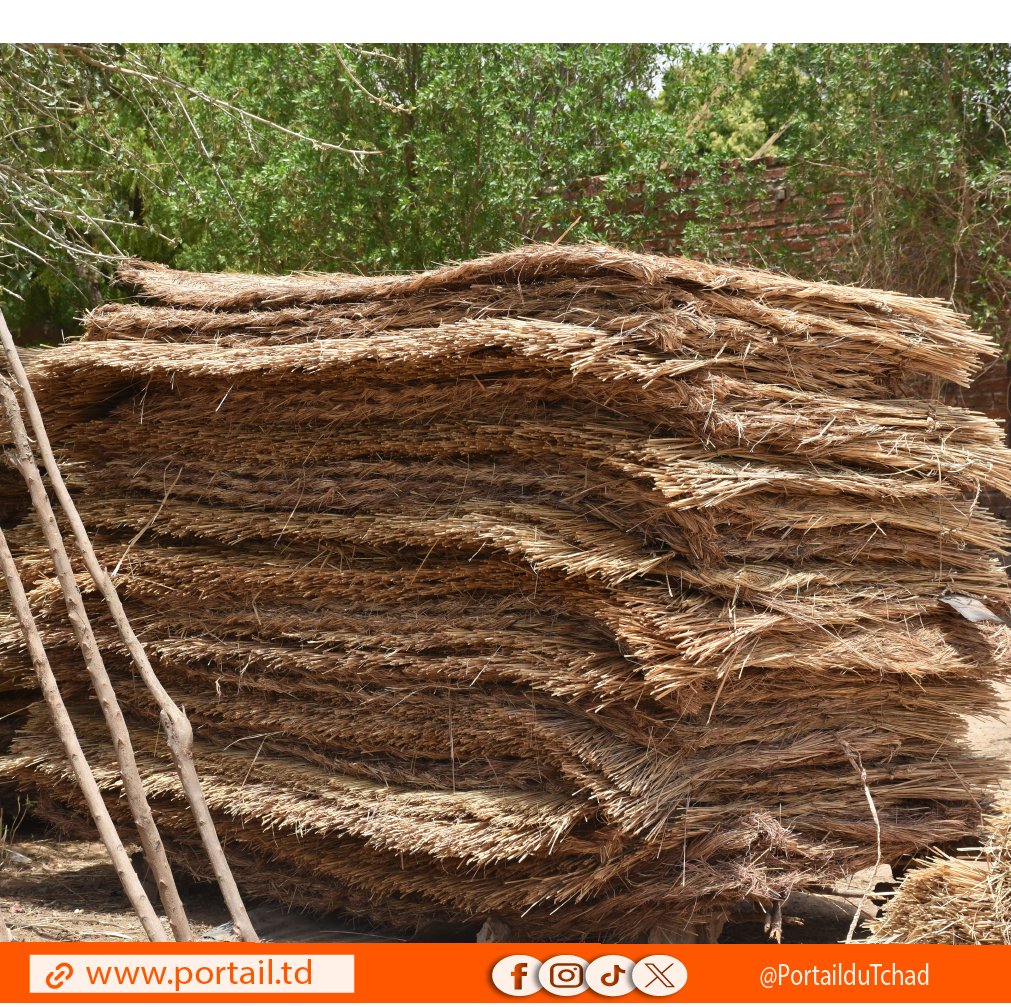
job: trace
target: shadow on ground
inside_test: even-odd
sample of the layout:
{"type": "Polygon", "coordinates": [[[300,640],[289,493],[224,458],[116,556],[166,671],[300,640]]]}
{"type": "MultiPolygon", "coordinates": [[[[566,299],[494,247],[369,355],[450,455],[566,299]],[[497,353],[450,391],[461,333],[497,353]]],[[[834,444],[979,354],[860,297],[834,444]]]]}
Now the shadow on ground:
{"type": "MultiPolygon", "coordinates": [[[[803,919],[803,925],[788,924],[783,927],[783,944],[826,944],[839,943],[845,940],[856,908],[847,901],[795,893],[783,907],[783,917],[803,919]]],[[[717,943],[724,944],[769,944],[768,936],[763,932],[763,923],[757,922],[727,923],[717,943]]],[[[858,926],[853,939],[862,939],[871,935],[863,926],[858,926]]]]}

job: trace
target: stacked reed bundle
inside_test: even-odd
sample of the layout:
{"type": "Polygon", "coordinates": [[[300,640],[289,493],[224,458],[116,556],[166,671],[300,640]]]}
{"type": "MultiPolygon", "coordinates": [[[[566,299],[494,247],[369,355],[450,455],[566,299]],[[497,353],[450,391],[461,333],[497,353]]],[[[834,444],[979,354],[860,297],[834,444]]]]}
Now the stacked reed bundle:
{"type": "MultiPolygon", "coordinates": [[[[417,275],[390,277],[197,275],[136,262],[121,273],[155,304],[110,304],[90,314],[86,339],[37,356],[29,373],[79,507],[162,679],[198,729],[197,759],[216,821],[248,894],[354,915],[407,932],[422,919],[478,920],[493,913],[530,939],[637,938],[651,927],[707,918],[746,897],[768,904],[833,883],[876,861],[876,829],[847,751],[866,767],[888,859],[972,833],[999,767],[966,751],[963,715],[990,711],[1010,640],[1003,623],[966,621],[943,598],[965,596],[1006,614],[1011,590],[994,553],[1006,545],[1002,525],[976,503],[983,485],[1011,492],[1011,457],[998,426],[982,415],[902,396],[909,383],[928,377],[966,383],[991,346],[937,301],[801,281],[778,275],[590,247],[533,246],[417,275]]],[[[203,868],[148,698],[134,686],[128,656],[96,607],[95,628],[118,682],[159,824],[177,860],[199,875],[203,868]]],[[[101,783],[115,792],[115,765],[90,706],[42,540],[27,519],[11,534],[56,673],[77,696],[76,723],[101,783]]],[[[81,809],[42,712],[25,726],[0,771],[42,792],[48,815],[72,827],[81,809]]],[[[0,636],[0,668],[10,689],[30,685],[30,670],[15,631],[0,636]]]]}
{"type": "Polygon", "coordinates": [[[1011,944],[1011,805],[1005,800],[1001,813],[990,817],[988,834],[983,847],[962,847],[958,857],[943,853],[923,861],[921,865],[907,873],[882,917],[868,924],[874,935],[865,943],[1011,944]]]}

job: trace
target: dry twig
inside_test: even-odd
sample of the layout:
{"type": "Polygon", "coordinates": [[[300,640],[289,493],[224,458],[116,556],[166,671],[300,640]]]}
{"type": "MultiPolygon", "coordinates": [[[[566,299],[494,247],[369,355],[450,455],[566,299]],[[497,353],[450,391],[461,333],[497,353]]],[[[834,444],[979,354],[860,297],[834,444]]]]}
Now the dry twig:
{"type": "MultiPolygon", "coordinates": [[[[145,854],[155,876],[161,898],[177,940],[188,940],[192,937],[158,830],[151,813],[123,714],[107,672],[54,514],[33,456],[15,395],[6,378],[0,375],[0,397],[14,443],[14,453],[9,455],[25,481],[54,565],[65,601],[70,622],[107,722],[127,798],[145,854]]],[[[9,337],[4,323],[0,314],[0,332],[9,337]]]]}
{"type": "Polygon", "coordinates": [[[876,833],[876,860],[874,868],[865,890],[862,892],[846,936],[845,943],[851,943],[866,900],[874,890],[876,884],[877,872],[880,866],[882,858],[881,839],[881,825],[877,810],[869,786],[866,772],[859,753],[854,750],[845,739],[841,739],[842,746],[847,758],[860,778],[868,806],[875,825],[876,833]]]}
{"type": "Polygon", "coordinates": [[[160,942],[169,940],[141,884],[109,814],[65,706],[32,615],[17,568],[2,530],[0,528],[0,563],[20,629],[56,730],[93,819],[125,891],[150,940],[160,942]]]}

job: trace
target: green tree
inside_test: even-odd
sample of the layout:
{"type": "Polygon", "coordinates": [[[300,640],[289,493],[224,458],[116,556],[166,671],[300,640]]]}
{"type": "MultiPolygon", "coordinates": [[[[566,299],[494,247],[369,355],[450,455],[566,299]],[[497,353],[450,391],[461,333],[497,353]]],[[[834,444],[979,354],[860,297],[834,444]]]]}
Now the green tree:
{"type": "Polygon", "coordinates": [[[187,199],[180,189],[152,198],[151,215],[166,232],[185,236],[177,261],[199,268],[318,268],[407,269],[477,254],[547,233],[557,234],[582,218],[569,234],[635,240],[649,231],[641,214],[634,218],[624,208],[628,185],[646,186],[651,204],[669,185],[661,164],[678,144],[678,121],[658,115],[648,92],[660,61],[673,47],[618,45],[488,45],[382,45],[353,50],[331,46],[238,46],[189,48],[174,55],[189,67],[189,78],[214,93],[234,93],[279,121],[295,122],[308,134],[334,129],[370,139],[383,154],[364,163],[273,140],[252,146],[234,123],[206,132],[221,181],[215,185],[209,161],[192,142],[178,155],[187,179],[197,179],[198,200],[187,199]],[[564,198],[574,180],[594,178],[593,191],[576,200],[564,198]],[[222,234],[222,219],[233,225],[222,234]]]}
{"type": "Polygon", "coordinates": [[[250,138],[257,132],[274,133],[346,156],[365,157],[369,153],[326,141],[306,138],[229,102],[201,91],[176,78],[165,47],[149,46],[133,51],[119,45],[48,46],[0,44],[0,116],[5,142],[0,158],[0,288],[15,325],[44,316],[51,332],[74,325],[74,312],[101,299],[113,263],[128,253],[164,258],[179,246],[180,237],[162,234],[149,221],[145,208],[153,195],[167,196],[177,185],[193,192],[172,151],[189,134],[200,140],[191,112],[199,107],[206,117],[242,124],[250,138]]]}
{"type": "MultiPolygon", "coordinates": [[[[718,259],[740,254],[723,242],[718,225],[727,212],[765,195],[758,153],[775,155],[787,171],[786,183],[818,220],[820,194],[845,189],[856,234],[849,255],[831,263],[831,278],[952,298],[981,325],[1006,330],[1011,292],[1009,263],[1009,45],[969,45],[427,45],[369,45],[191,45],[0,48],[7,153],[0,160],[0,192],[12,210],[0,219],[3,285],[20,298],[14,324],[45,316],[68,328],[83,305],[111,292],[108,281],[116,256],[131,253],[194,269],[414,269],[536,238],[603,239],[639,248],[677,214],[690,218],[681,238],[683,251],[718,259]],[[689,194],[680,182],[697,176],[689,194]]],[[[754,249],[765,264],[811,274],[816,267],[775,245],[754,249]]]]}
{"type": "Polygon", "coordinates": [[[770,128],[790,123],[777,146],[796,190],[846,188],[851,198],[854,239],[848,259],[838,264],[841,277],[853,282],[951,299],[979,325],[1005,338],[1011,321],[1011,147],[1011,46],[1004,44],[919,44],[851,45],[808,44],[775,47],[757,61],[740,91],[770,128]]]}

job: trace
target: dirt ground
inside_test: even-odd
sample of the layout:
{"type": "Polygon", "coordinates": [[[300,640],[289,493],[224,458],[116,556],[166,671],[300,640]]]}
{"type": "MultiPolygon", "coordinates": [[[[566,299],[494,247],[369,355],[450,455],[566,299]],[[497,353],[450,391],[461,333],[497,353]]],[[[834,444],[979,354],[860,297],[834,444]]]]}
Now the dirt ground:
{"type": "MultiPolygon", "coordinates": [[[[14,940],[25,942],[53,941],[82,942],[111,941],[147,941],[147,937],[123,892],[109,857],[100,842],[68,840],[44,832],[9,844],[0,872],[0,909],[14,940]]],[[[392,936],[372,933],[339,916],[314,918],[274,905],[248,907],[251,920],[261,939],[268,942],[368,943],[403,940],[392,936]]],[[[227,909],[215,885],[187,883],[176,878],[196,941],[236,941],[227,909]]],[[[161,917],[167,935],[172,936],[165,916],[161,917]]],[[[153,884],[147,882],[148,896],[154,896],[153,884]]]]}
{"type": "MultiPolygon", "coordinates": [[[[15,941],[102,941],[109,940],[146,941],[147,937],[124,895],[113,867],[102,844],[42,835],[25,841],[16,841],[8,848],[30,860],[30,864],[14,863],[7,857],[0,871],[0,908],[15,941]]],[[[221,900],[211,894],[186,898],[187,910],[196,937],[230,919],[221,900]]]]}
{"type": "MultiPolygon", "coordinates": [[[[1011,682],[999,687],[1002,698],[1003,711],[1000,719],[986,718],[969,718],[969,737],[970,745],[977,754],[1011,761],[1011,682]]],[[[1004,789],[1011,790],[1011,776],[1004,789]]]]}
{"type": "MultiPolygon", "coordinates": [[[[8,845],[0,869],[0,912],[16,941],[146,941],[146,936],[130,907],[101,843],[62,839],[46,832],[20,829],[8,845]]],[[[389,935],[367,933],[346,919],[331,916],[318,921],[277,906],[259,906],[250,912],[261,938],[274,942],[371,942],[399,940],[389,935]]],[[[784,907],[784,916],[802,919],[804,924],[784,927],[784,943],[832,943],[844,940],[854,907],[845,900],[798,895],[784,907]]],[[[213,885],[193,885],[182,892],[196,940],[233,940],[227,909],[213,885]]],[[[970,721],[970,737],[974,750],[982,755],[1011,760],[1011,684],[1002,689],[1006,707],[1000,720],[978,718],[970,721]]],[[[727,924],[719,943],[767,943],[760,922],[727,924]]],[[[460,940],[455,937],[428,937],[424,940],[460,940]]],[[[861,927],[856,936],[867,936],[861,927]]]]}
{"type": "MultiPolygon", "coordinates": [[[[12,863],[9,856],[0,873],[0,908],[15,940],[26,942],[55,941],[146,941],[146,936],[124,895],[102,844],[42,835],[8,847],[31,863],[12,863]]],[[[275,906],[253,907],[250,915],[261,939],[272,942],[356,943],[398,940],[393,936],[369,933],[348,920],[334,916],[315,919],[275,906]]],[[[783,909],[787,920],[803,919],[803,925],[789,922],[784,931],[784,943],[833,943],[844,939],[854,910],[845,900],[796,895],[783,909]]],[[[196,885],[182,891],[195,939],[226,941],[234,940],[228,913],[219,894],[211,885],[196,885]]],[[[727,924],[719,943],[767,943],[759,922],[727,924]]],[[[419,939],[441,942],[461,938],[430,934],[419,939]]]]}

